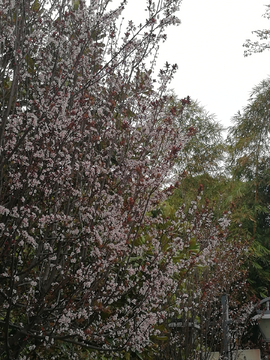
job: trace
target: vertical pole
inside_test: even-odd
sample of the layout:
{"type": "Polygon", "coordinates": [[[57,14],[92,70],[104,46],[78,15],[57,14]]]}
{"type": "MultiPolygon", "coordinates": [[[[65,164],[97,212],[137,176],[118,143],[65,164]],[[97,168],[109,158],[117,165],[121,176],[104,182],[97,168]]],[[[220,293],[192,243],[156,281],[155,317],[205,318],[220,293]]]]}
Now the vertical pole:
{"type": "Polygon", "coordinates": [[[228,325],[229,321],[228,302],[228,296],[227,294],[223,294],[221,299],[222,307],[222,317],[223,337],[223,352],[224,360],[228,360],[229,358],[229,332],[228,325]]]}

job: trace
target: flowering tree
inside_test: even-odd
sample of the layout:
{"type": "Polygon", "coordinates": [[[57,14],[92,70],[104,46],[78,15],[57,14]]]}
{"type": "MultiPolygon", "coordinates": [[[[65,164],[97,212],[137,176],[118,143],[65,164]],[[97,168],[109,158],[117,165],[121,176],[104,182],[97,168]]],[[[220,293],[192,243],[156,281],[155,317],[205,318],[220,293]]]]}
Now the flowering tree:
{"type": "Polygon", "coordinates": [[[179,282],[166,305],[168,314],[163,324],[159,324],[160,334],[154,337],[157,348],[153,353],[151,359],[208,359],[211,352],[218,351],[222,355],[224,351],[224,333],[225,325],[224,312],[222,308],[221,299],[224,294],[230,294],[230,306],[228,316],[232,321],[228,330],[228,350],[243,349],[246,344],[242,342],[242,336],[253,308],[252,301],[248,296],[248,285],[246,279],[246,271],[243,266],[247,255],[247,245],[240,240],[239,236],[235,237],[229,232],[230,217],[229,213],[223,215],[216,224],[213,220],[214,210],[210,205],[209,199],[202,206],[200,196],[191,205],[187,210],[183,205],[174,215],[174,221],[181,214],[182,222],[178,221],[179,227],[174,226],[174,230],[180,235],[186,245],[186,251],[182,250],[174,257],[175,261],[184,261],[185,265],[176,276],[179,282]]]}
{"type": "MultiPolygon", "coordinates": [[[[179,23],[175,15],[181,1],[169,0],[156,3],[149,0],[147,4],[148,16],[145,22],[137,27],[129,21],[126,31],[119,34],[117,26],[126,1],[114,10],[108,9],[108,2],[91,0],[88,7],[82,0],[77,2],[40,0],[10,1],[0,3],[0,74],[1,88],[0,109],[2,119],[0,133],[0,228],[1,234],[0,259],[0,320],[1,336],[0,351],[2,359],[30,359],[35,358],[76,359],[87,351],[115,352],[121,355],[123,351],[140,351],[150,344],[151,337],[159,333],[157,326],[168,314],[169,294],[177,294],[180,299],[170,305],[178,311],[181,297],[182,277],[175,276],[203,261],[213,263],[213,257],[208,255],[217,244],[217,236],[201,249],[199,257],[191,252],[194,241],[189,232],[183,232],[187,224],[179,211],[172,222],[164,223],[164,217],[154,214],[154,210],[174,189],[173,182],[168,188],[163,185],[169,177],[177,156],[194,129],[184,134],[175,125],[174,112],[167,109],[166,88],[177,67],[167,64],[160,72],[156,84],[151,75],[157,47],[166,37],[164,32],[167,25],[179,23]],[[145,60],[152,54],[152,60],[146,65],[145,60]]],[[[210,233],[198,231],[206,225],[203,221],[190,225],[200,242],[207,243],[210,233]]]]}

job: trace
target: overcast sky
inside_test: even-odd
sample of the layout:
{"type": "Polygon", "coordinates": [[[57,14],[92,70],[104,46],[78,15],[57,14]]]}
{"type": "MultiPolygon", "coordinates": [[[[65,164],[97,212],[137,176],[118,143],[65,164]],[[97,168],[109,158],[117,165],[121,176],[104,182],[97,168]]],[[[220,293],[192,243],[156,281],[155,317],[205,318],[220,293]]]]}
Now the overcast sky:
{"type": "MultiPolygon", "coordinates": [[[[246,104],[252,88],[270,75],[270,51],[245,57],[243,44],[247,38],[256,39],[255,35],[251,34],[252,30],[270,28],[270,22],[262,17],[268,0],[183,0],[179,14],[182,23],[177,27],[173,27],[168,33],[168,40],[160,49],[159,65],[166,62],[178,64],[179,69],[171,86],[179,97],[184,97],[188,95],[199,102],[208,112],[216,114],[216,119],[222,123],[225,127],[229,126],[231,117],[246,104]]],[[[144,0],[130,0],[136,6],[131,15],[135,22],[138,15],[135,10],[142,12],[145,6],[139,7],[139,3],[144,4],[144,0]]]]}

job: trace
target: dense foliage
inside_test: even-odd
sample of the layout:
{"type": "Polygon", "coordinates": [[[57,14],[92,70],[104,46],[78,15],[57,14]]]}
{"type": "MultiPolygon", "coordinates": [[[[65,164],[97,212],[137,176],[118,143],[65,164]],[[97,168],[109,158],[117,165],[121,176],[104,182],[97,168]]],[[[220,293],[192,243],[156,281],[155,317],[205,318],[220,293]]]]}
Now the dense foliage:
{"type": "Polygon", "coordinates": [[[176,16],[181,0],[147,1],[145,21],[137,26],[131,21],[120,25],[127,1],[123,1],[118,7],[106,1],[27,0],[23,2],[9,0],[0,3],[0,233],[0,357],[5,360],[52,359],[189,359],[206,359],[211,351],[223,351],[224,319],[219,299],[225,293],[230,294],[231,345],[242,346],[241,337],[252,309],[246,295],[268,296],[270,288],[269,259],[269,106],[270,84],[268,79],[254,89],[247,107],[235,116],[225,144],[222,137],[222,127],[192,98],[179,99],[167,88],[178,66],[166,64],[158,73],[155,64],[159,44],[166,40],[166,26],[180,23],[176,16]],[[244,281],[248,269],[250,288],[244,281]]]}
{"type": "Polygon", "coordinates": [[[173,109],[178,112],[176,123],[177,127],[188,130],[191,126],[195,129],[195,133],[179,155],[178,160],[178,166],[176,166],[177,173],[180,174],[184,172],[185,176],[192,176],[192,177],[205,174],[210,174],[212,177],[217,176],[222,172],[222,163],[224,159],[224,154],[225,148],[222,133],[223,128],[218,122],[213,114],[208,113],[197,101],[190,99],[190,104],[182,110],[183,102],[175,97],[173,99],[173,109]]]}
{"type": "Polygon", "coordinates": [[[229,154],[228,161],[230,170],[233,177],[233,181],[238,191],[234,196],[234,200],[237,207],[236,214],[237,220],[246,231],[246,237],[253,240],[252,251],[251,255],[253,260],[250,267],[250,280],[258,297],[264,297],[268,296],[270,289],[269,259],[270,255],[269,230],[269,204],[269,182],[270,178],[269,165],[270,138],[269,115],[270,106],[269,102],[270,88],[270,81],[267,79],[254,88],[247,106],[233,118],[234,124],[231,128],[228,135],[229,154]]]}
{"type": "MultiPolygon", "coordinates": [[[[177,124],[177,117],[190,102],[184,98],[177,113],[168,106],[167,86],[177,67],[165,64],[155,80],[152,76],[156,49],[164,39],[166,26],[179,23],[174,13],[178,10],[180,1],[147,2],[148,15],[144,23],[136,27],[130,20],[125,31],[119,32],[117,27],[126,2],[113,10],[108,7],[108,2],[91,0],[89,6],[83,1],[67,1],[27,0],[23,2],[10,0],[0,3],[0,106],[1,118],[0,141],[0,242],[0,359],[91,359],[100,356],[133,356],[158,351],[161,339],[168,330],[164,320],[179,319],[187,310],[187,297],[194,308],[202,307],[209,292],[217,300],[222,292],[228,291],[242,279],[242,271],[235,268],[234,261],[242,262],[244,245],[238,238],[227,240],[229,219],[225,216],[214,222],[211,210],[207,206],[199,212],[195,201],[187,214],[181,207],[169,217],[162,212],[162,203],[178,185],[172,175],[179,154],[195,131],[192,126],[183,131],[177,124]],[[195,291],[191,292],[185,281],[194,278],[195,291]],[[220,274],[230,274],[234,266],[233,276],[225,276],[220,283],[220,274]]],[[[202,340],[198,352],[206,351],[202,340]]],[[[173,338],[174,342],[181,344],[182,339],[173,338]]],[[[205,302],[205,309],[210,309],[209,301],[205,302]]]]}

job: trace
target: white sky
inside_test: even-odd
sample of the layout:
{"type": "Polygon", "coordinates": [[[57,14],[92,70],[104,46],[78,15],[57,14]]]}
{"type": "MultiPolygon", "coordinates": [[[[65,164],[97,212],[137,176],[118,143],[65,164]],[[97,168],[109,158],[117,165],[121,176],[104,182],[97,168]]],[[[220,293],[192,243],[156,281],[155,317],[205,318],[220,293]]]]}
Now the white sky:
{"type": "MultiPolygon", "coordinates": [[[[270,28],[270,22],[262,17],[269,0],[183,0],[179,15],[182,23],[177,27],[172,27],[168,32],[168,41],[161,47],[158,66],[166,62],[178,64],[179,69],[171,86],[180,98],[189,95],[192,99],[197,100],[208,112],[216,114],[216,119],[222,123],[225,127],[229,126],[231,117],[246,104],[252,88],[270,75],[270,51],[245,57],[243,44],[247,38],[256,39],[255,35],[251,34],[252,30],[270,28]]],[[[127,11],[124,18],[132,18],[136,24],[137,18],[141,16],[144,9],[145,0],[131,0],[133,11],[127,11]]]]}

